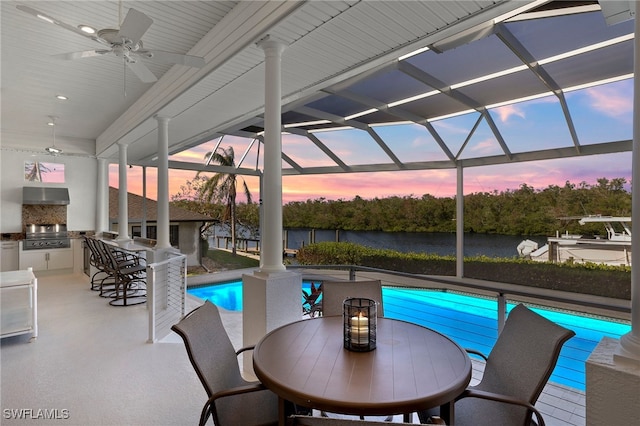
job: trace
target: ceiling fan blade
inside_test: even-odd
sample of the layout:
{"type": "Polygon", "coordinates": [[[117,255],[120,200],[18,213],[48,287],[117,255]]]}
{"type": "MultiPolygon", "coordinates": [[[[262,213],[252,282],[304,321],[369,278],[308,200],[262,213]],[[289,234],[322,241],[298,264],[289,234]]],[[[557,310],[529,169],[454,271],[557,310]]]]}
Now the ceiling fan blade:
{"type": "Polygon", "coordinates": [[[118,35],[119,38],[130,40],[133,45],[137,44],[145,33],[153,23],[153,20],[143,13],[131,8],[128,12],[120,28],[118,35]]]}
{"type": "Polygon", "coordinates": [[[86,33],[78,28],[64,22],[45,13],[24,5],[17,5],[16,8],[22,11],[40,19],[58,26],[82,36],[93,40],[106,45],[109,46],[111,44],[94,34],[90,34],[86,33]]]}
{"type": "Polygon", "coordinates": [[[194,67],[201,68],[206,65],[204,58],[190,55],[186,55],[177,53],[158,50],[153,50],[143,49],[134,53],[146,59],[159,62],[173,64],[179,64],[194,67]]]}
{"type": "Polygon", "coordinates": [[[52,55],[52,57],[59,59],[71,60],[92,57],[101,56],[112,52],[112,50],[105,49],[103,50],[91,50],[76,52],[67,53],[63,54],[52,55]]]}
{"type": "Polygon", "coordinates": [[[152,83],[158,80],[156,77],[149,69],[149,68],[140,61],[135,62],[131,60],[125,60],[126,64],[141,81],[145,83],[152,83]]]}

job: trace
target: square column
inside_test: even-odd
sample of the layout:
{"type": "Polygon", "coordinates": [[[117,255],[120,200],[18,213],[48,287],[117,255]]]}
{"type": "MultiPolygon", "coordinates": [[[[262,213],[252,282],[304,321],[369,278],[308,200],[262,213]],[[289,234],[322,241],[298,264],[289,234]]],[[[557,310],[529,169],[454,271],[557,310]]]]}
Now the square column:
{"type": "MultiPolygon", "coordinates": [[[[302,319],[302,294],[301,289],[302,277],[299,273],[288,271],[267,274],[258,271],[251,275],[243,274],[243,346],[255,345],[265,334],[279,327],[302,319]]],[[[243,357],[243,363],[244,371],[253,374],[252,356],[248,355],[243,357]]]]}
{"type": "Polygon", "coordinates": [[[620,362],[616,354],[619,344],[618,340],[604,337],[591,354],[586,363],[586,426],[615,425],[640,425],[640,405],[638,401],[640,393],[640,364],[632,362],[620,362]]]}

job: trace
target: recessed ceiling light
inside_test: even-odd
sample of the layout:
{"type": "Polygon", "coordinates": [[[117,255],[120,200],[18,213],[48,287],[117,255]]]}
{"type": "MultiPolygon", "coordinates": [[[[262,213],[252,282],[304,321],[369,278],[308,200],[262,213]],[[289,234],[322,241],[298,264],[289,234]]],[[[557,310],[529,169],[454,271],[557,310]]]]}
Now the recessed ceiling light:
{"type": "Polygon", "coordinates": [[[78,25],[78,28],[82,31],[89,34],[94,34],[98,31],[95,28],[87,25],[78,25]]]}
{"type": "Polygon", "coordinates": [[[55,20],[45,15],[39,14],[38,14],[36,16],[41,19],[53,24],[56,24],[55,20]]]}
{"type": "Polygon", "coordinates": [[[55,95],[56,99],[61,100],[68,100],[68,97],[63,95],[55,95]]]}

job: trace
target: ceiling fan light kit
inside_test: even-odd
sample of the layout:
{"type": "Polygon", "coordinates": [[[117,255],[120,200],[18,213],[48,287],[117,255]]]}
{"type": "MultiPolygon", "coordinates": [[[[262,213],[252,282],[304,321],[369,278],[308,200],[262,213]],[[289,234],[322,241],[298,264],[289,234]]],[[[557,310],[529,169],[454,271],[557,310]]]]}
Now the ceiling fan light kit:
{"type": "Polygon", "coordinates": [[[153,83],[158,79],[145,64],[137,58],[171,64],[179,64],[187,66],[200,68],[205,66],[204,58],[172,52],[144,49],[141,38],[152,25],[154,21],[144,13],[132,8],[128,12],[119,29],[108,28],[97,30],[93,27],[83,24],[76,26],[69,25],[45,13],[24,5],[16,5],[18,9],[26,13],[68,30],[97,42],[107,47],[106,49],[96,49],[52,56],[69,60],[93,57],[111,54],[119,58],[123,58],[124,63],[143,83],[153,83]]]}

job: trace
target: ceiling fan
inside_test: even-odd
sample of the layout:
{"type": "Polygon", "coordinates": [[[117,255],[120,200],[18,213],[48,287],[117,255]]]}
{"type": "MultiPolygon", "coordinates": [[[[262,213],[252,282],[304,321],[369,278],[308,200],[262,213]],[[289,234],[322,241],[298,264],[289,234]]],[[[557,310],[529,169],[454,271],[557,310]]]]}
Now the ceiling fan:
{"type": "Polygon", "coordinates": [[[17,5],[18,9],[31,15],[102,44],[107,48],[55,55],[53,56],[70,60],[111,54],[122,59],[128,68],[144,83],[151,83],[157,81],[156,77],[151,71],[140,59],[155,61],[172,64],[180,64],[200,68],[205,65],[204,58],[200,57],[158,50],[145,49],[141,39],[154,21],[143,13],[132,8],[128,12],[119,29],[106,28],[91,34],[79,28],[63,22],[45,13],[24,5],[17,5]]]}

